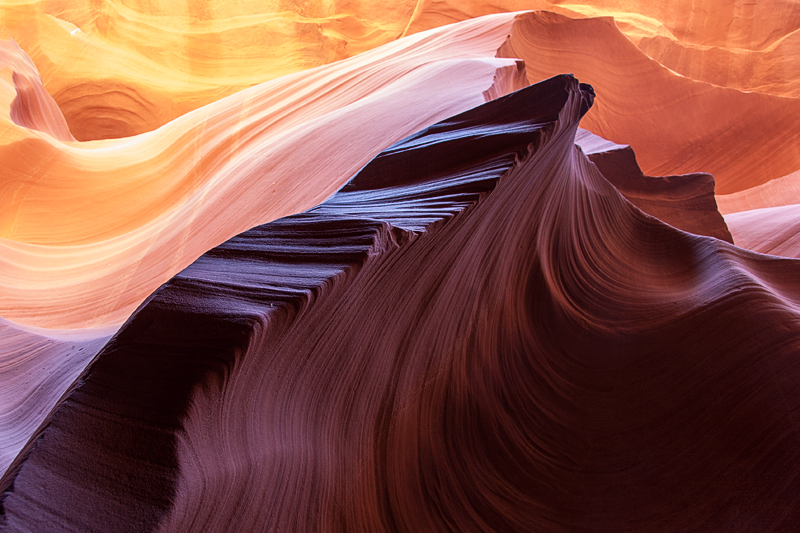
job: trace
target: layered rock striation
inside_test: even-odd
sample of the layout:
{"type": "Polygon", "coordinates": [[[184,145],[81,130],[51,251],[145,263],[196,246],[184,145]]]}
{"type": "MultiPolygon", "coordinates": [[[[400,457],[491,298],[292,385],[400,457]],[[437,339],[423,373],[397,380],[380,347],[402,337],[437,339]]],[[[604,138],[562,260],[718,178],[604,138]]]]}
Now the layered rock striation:
{"type": "MultiPolygon", "coordinates": [[[[18,323],[54,329],[119,326],[151,292],[206,251],[252,226],[309,209],[327,198],[384,148],[421,128],[528,84],[520,61],[495,57],[514,21],[514,14],[502,14],[412,36],[347,60],[263,83],[184,115],[154,131],[128,138],[76,143],[55,134],[64,121],[36,75],[27,76],[45,105],[31,106],[30,90],[0,85],[7,93],[7,107],[0,106],[0,123],[4,128],[0,149],[0,316],[18,323]]],[[[9,44],[5,55],[11,75],[33,67],[21,49],[9,44]]]]}
{"type": "Polygon", "coordinates": [[[252,229],[211,250],[151,295],[89,366],[4,477],[3,524],[8,531],[38,530],[55,523],[80,531],[341,530],[416,531],[483,530],[618,531],[710,529],[783,530],[797,522],[798,409],[798,262],[743,251],[720,239],[681,232],[642,212],[618,192],[575,144],[578,122],[595,100],[592,88],[560,75],[432,126],[384,150],[340,191],[317,208],[252,229]]]}

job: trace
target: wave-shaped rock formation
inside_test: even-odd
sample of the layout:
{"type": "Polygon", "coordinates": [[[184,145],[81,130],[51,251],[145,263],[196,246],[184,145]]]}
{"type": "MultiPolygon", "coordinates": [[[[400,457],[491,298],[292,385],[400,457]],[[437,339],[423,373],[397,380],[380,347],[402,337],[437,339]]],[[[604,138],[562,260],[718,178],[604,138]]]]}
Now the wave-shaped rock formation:
{"type": "Polygon", "coordinates": [[[716,177],[718,192],[730,194],[794,172],[800,165],[794,140],[799,136],[800,101],[796,96],[797,45],[800,11],[794,1],[778,0],[754,3],[680,0],[669,4],[636,0],[499,0],[491,3],[482,1],[423,0],[416,7],[406,34],[495,12],[532,9],[543,10],[525,16],[526,22],[518,24],[503,55],[524,58],[531,82],[569,71],[597,88],[599,101],[583,121],[583,127],[607,139],[633,146],[645,173],[656,176],[708,172],[716,177]]]}
{"type": "Polygon", "coordinates": [[[325,199],[381,149],[421,127],[528,84],[518,61],[493,58],[514,17],[504,15],[403,40],[346,62],[271,82],[201,109],[148,134],[119,141],[74,142],[57,105],[44,89],[42,79],[26,54],[13,41],[0,45],[0,61],[4,62],[0,116],[4,129],[0,145],[0,204],[0,316],[16,323],[0,329],[0,394],[9,400],[0,409],[0,472],[6,467],[80,372],[124,320],[154,289],[211,247],[256,224],[307,209],[325,199]],[[365,125],[365,115],[377,120],[365,125]]]}
{"type": "MultiPolygon", "coordinates": [[[[388,6],[368,1],[355,4],[191,1],[180,3],[30,0],[23,2],[0,2],[0,36],[15,39],[32,56],[46,86],[62,110],[71,130],[61,134],[83,140],[127,136],[151,130],[234,92],[286,74],[346,58],[407,35],[492,13],[537,9],[518,24],[500,55],[523,58],[529,79],[535,81],[569,71],[598,88],[598,101],[582,125],[603,137],[632,146],[645,174],[659,176],[708,172],[715,176],[717,192],[729,196],[799,170],[800,154],[795,146],[800,118],[797,84],[799,9],[792,0],[771,0],[755,3],[679,0],[668,5],[638,0],[498,0],[493,2],[440,0],[400,1],[388,6]]],[[[148,284],[147,290],[125,290],[113,321],[119,323],[156,285],[148,284]]],[[[74,328],[78,323],[50,323],[2,307],[0,314],[41,326],[74,328]]],[[[40,269],[29,263],[15,278],[21,287],[40,269]]],[[[41,263],[25,249],[12,252],[30,263],[41,263]]],[[[30,173],[31,154],[22,154],[22,175],[30,173]]],[[[185,260],[169,267],[170,275],[187,264],[185,260]]],[[[194,255],[221,241],[217,240],[195,250],[194,255]]],[[[793,196],[772,205],[795,203],[793,196]]],[[[19,294],[14,307],[26,305],[19,294]]],[[[24,291],[33,295],[37,289],[29,286],[24,291]]]]}
{"type": "Polygon", "coordinates": [[[325,200],[382,149],[421,128],[528,84],[520,61],[494,57],[514,22],[514,14],[500,14],[410,36],[350,59],[284,77],[252,87],[187,114],[154,131],[129,138],[78,143],[59,135],[64,122],[24,53],[12,43],[3,49],[7,67],[26,82],[6,81],[8,107],[0,107],[0,122],[4,128],[0,149],[0,316],[18,323],[49,328],[103,327],[121,324],[152,291],[207,250],[253,226],[305,210],[325,200]]]}
{"type": "Polygon", "coordinates": [[[800,153],[796,149],[796,140],[800,135],[800,100],[718,86],[680,76],[648,57],[623,35],[611,18],[574,19],[548,12],[534,12],[521,15],[500,55],[525,59],[528,78],[533,82],[566,71],[592,83],[599,95],[597,104],[584,121],[584,127],[606,139],[631,145],[645,173],[655,176],[706,172],[713,174],[719,194],[734,193],[785,175],[800,168],[800,153]]]}
{"type": "Polygon", "coordinates": [[[284,75],[346,58],[417,32],[492,13],[536,9],[550,11],[571,19],[568,24],[542,12],[528,41],[517,39],[517,54],[524,52],[532,82],[569,71],[597,86],[601,98],[583,124],[596,134],[634,147],[646,174],[659,175],[709,172],[716,176],[720,192],[732,193],[790,173],[800,168],[800,159],[792,143],[800,117],[797,98],[800,10],[792,0],[769,0],[756,3],[681,0],[667,4],[630,0],[497,0],[490,3],[479,0],[436,0],[342,3],[316,2],[227,2],[212,0],[163,3],[127,0],[77,1],[30,0],[0,2],[0,37],[15,39],[32,57],[76,137],[81,140],[128,136],[152,130],[179,116],[245,88],[284,75]]]}
{"type": "Polygon", "coordinates": [[[578,122],[594,101],[592,88],[560,75],[429,127],[382,152],[339,192],[316,209],[251,229],[210,251],[151,295],[99,354],[3,478],[3,527],[8,530],[137,531],[493,531],[787,530],[800,519],[798,467],[798,310],[797,261],[752,254],[719,239],[678,231],[641,211],[618,192],[574,143],[578,122]]]}

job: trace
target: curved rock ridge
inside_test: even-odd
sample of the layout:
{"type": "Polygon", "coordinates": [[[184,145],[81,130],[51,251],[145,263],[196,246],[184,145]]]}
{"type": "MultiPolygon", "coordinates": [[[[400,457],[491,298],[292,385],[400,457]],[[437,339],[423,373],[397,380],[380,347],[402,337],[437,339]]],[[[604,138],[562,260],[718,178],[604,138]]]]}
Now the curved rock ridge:
{"type": "Polygon", "coordinates": [[[571,72],[596,87],[600,98],[582,123],[584,128],[609,140],[631,145],[645,174],[657,176],[707,172],[715,177],[717,194],[729,194],[762,184],[800,169],[800,152],[796,148],[796,139],[800,137],[800,100],[721,87],[680,76],[648,57],[623,35],[612,18],[591,18],[575,19],[549,12],[539,11],[520,15],[499,56],[525,59],[528,78],[533,82],[561,72],[571,72]]]}
{"type": "Polygon", "coordinates": [[[513,25],[514,14],[502,14],[417,34],[340,62],[274,80],[246,90],[185,115],[152,132],[126,139],[67,144],[44,132],[16,125],[9,117],[0,148],[0,315],[19,323],[50,328],[102,327],[123,322],[154,289],[211,247],[255,225],[310,208],[327,198],[382,149],[423,127],[527,84],[521,62],[493,57],[513,25]]]}
{"type": "Polygon", "coordinates": [[[645,176],[637,164],[635,155],[630,146],[617,145],[585,130],[579,128],[576,138],[576,143],[612,185],[627,199],[643,211],[677,228],[699,235],[707,235],[733,243],[733,239],[723,217],[717,207],[714,192],[715,180],[710,174],[702,173],[677,176],[657,177],[645,176]]]}
{"type": "Polygon", "coordinates": [[[40,434],[3,480],[14,485],[3,501],[8,529],[35,528],[70,515],[64,526],[89,531],[119,529],[148,530],[172,507],[182,466],[178,454],[183,420],[189,416],[193,394],[227,377],[248,353],[248,347],[266,326],[277,339],[303,309],[359,272],[371,258],[390,257],[418,238],[418,234],[443,223],[481,198],[552,125],[575,83],[569,78],[561,77],[495,101],[438,124],[391,147],[365,167],[350,184],[318,208],[250,230],[212,250],[154,293],[98,356],[40,434]],[[67,489],[61,476],[56,484],[51,460],[69,464],[80,472],[67,489]],[[44,485],[61,487],[60,495],[38,492],[42,475],[49,479],[44,485]],[[107,512],[88,511],[96,508],[100,497],[107,512]],[[38,508],[45,497],[50,512],[38,508]]]}
{"type": "Polygon", "coordinates": [[[417,5],[406,32],[411,33],[492,13],[535,9],[553,11],[571,18],[596,17],[613,17],[617,26],[640,50],[666,67],[686,77],[726,87],[792,97],[800,96],[800,72],[797,59],[800,55],[800,10],[795,2],[784,0],[752,3],[708,1],[701,2],[683,1],[664,3],[635,0],[626,1],[588,0],[567,1],[529,0],[474,1],[424,0],[417,5]]]}
{"type": "Polygon", "coordinates": [[[669,36],[684,43],[701,46],[757,51],[769,48],[800,29],[800,7],[791,0],[769,0],[753,3],[712,0],[678,0],[669,3],[649,2],[641,0],[496,0],[489,2],[478,0],[421,0],[416,7],[406,32],[411,33],[466,19],[504,11],[515,11],[537,9],[556,11],[572,17],[612,16],[620,19],[622,28],[632,37],[644,30],[669,36]]]}
{"type": "Polygon", "coordinates": [[[721,240],[678,231],[644,214],[619,194],[574,144],[578,121],[595,99],[592,89],[561,75],[432,126],[383,152],[338,193],[316,209],[249,230],[212,250],[154,293],[96,358],[4,479],[3,525],[9,532],[43,529],[54,520],[75,531],[245,531],[249,530],[498,531],[787,530],[798,521],[798,377],[799,262],[745,252],[721,240]]]}

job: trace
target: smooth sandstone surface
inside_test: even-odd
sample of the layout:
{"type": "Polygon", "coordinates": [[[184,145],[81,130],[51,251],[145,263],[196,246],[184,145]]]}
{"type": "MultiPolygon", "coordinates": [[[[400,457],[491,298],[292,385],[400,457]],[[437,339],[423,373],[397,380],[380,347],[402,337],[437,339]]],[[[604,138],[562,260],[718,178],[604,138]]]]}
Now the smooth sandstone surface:
{"type": "Polygon", "coordinates": [[[0,2],[0,38],[13,39],[32,57],[44,79],[45,85],[61,108],[72,131],[79,140],[126,137],[152,130],[183,114],[251,86],[286,75],[343,59],[392,41],[401,34],[413,9],[413,2],[297,2],[240,0],[235,2],[212,0],[182,2],[139,0],[14,0],[0,2]]]}
{"type": "Polygon", "coordinates": [[[571,19],[565,16],[546,12],[535,12],[521,15],[500,55],[525,59],[528,77],[532,82],[563,72],[570,72],[596,87],[599,96],[596,105],[583,121],[583,127],[609,140],[631,145],[645,174],[656,176],[705,172],[714,175],[717,194],[734,193],[785,175],[800,168],[800,152],[797,148],[797,139],[800,134],[800,100],[759,93],[748,93],[682,77],[649,58],[624,36],[611,18],[571,19]]]}
{"type": "Polygon", "coordinates": [[[527,83],[517,61],[493,57],[513,24],[514,14],[503,14],[419,34],[342,62],[292,75],[248,89],[178,118],[158,130],[130,138],[83,143],[63,142],[39,130],[18,125],[6,114],[6,129],[0,149],[0,289],[0,316],[33,326],[55,328],[97,327],[120,323],[159,285],[211,247],[252,226],[310,208],[333,193],[382,148],[424,126],[527,83]]]}
{"type": "Polygon", "coordinates": [[[789,175],[737,193],[716,197],[719,208],[736,239],[738,246],[762,253],[796,258],[800,257],[800,243],[798,236],[800,225],[800,171],[789,175]]]}
{"type": "Polygon", "coordinates": [[[683,0],[670,2],[646,2],[639,0],[554,0],[500,0],[489,3],[480,1],[422,0],[415,9],[407,33],[411,33],[474,17],[498,12],[537,9],[552,11],[574,18],[591,17],[613,17],[617,26],[640,50],[666,67],[686,77],[731,88],[795,97],[799,96],[798,55],[800,51],[800,8],[792,0],[772,0],[755,2],[737,1],[732,2],[683,0]]]}
{"type": "Polygon", "coordinates": [[[747,249],[766,254],[787,257],[800,258],[800,204],[772,206],[733,213],[725,215],[726,222],[738,245],[747,249]]]}
{"type": "Polygon", "coordinates": [[[735,193],[726,195],[717,195],[717,201],[720,212],[725,215],[749,210],[788,205],[800,202],[800,169],[786,176],[772,180],[764,184],[735,193]]]}

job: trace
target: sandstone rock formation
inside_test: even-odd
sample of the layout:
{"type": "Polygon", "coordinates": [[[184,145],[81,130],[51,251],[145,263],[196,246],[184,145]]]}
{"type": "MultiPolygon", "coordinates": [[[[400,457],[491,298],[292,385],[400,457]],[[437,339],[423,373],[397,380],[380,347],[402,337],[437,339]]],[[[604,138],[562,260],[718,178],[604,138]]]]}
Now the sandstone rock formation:
{"type": "MultiPolygon", "coordinates": [[[[120,323],[158,286],[210,248],[255,225],[310,208],[328,197],[383,148],[420,128],[527,84],[518,61],[493,57],[513,24],[514,15],[503,14],[413,36],[345,61],[285,77],[248,89],[185,115],[152,132],[124,139],[76,143],[55,137],[49,130],[17,123],[8,107],[0,119],[6,129],[0,144],[0,168],[4,179],[0,195],[0,317],[45,328],[103,327],[120,323]]],[[[33,123],[49,123],[43,113],[56,107],[29,109],[33,123]]],[[[14,60],[28,67],[29,61],[18,48],[14,60]]],[[[52,129],[64,123],[54,114],[52,129]]]]}
{"type": "Polygon", "coordinates": [[[783,529],[798,520],[797,487],[798,442],[793,427],[800,392],[793,364],[799,342],[790,325],[796,323],[800,289],[791,279],[798,263],[751,254],[715,238],[689,235],[647,216],[623,198],[574,144],[578,120],[590,107],[595,93],[562,75],[441,122],[385,150],[338,193],[316,209],[247,231],[208,253],[152,295],[100,353],[5,477],[4,518],[10,530],[38,529],[54,521],[82,531],[337,530],[551,530],[733,528],[783,529]]]}
{"type": "Polygon", "coordinates": [[[679,0],[668,5],[631,0],[538,0],[379,2],[263,2],[104,0],[0,2],[0,135],[0,531],[790,531],[800,520],[799,439],[800,171],[797,47],[800,7],[788,0],[753,3],[679,0]]]}

